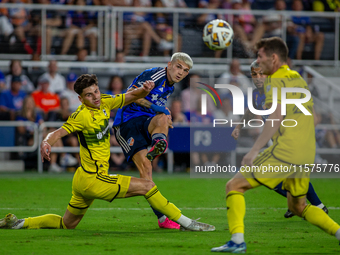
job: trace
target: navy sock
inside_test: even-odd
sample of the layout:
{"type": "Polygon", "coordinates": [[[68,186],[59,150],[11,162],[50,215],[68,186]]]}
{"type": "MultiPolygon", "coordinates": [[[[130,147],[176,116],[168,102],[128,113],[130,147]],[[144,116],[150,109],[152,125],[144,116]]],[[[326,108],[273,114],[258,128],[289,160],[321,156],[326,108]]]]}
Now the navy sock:
{"type": "Polygon", "coordinates": [[[277,185],[274,189],[274,191],[281,195],[285,197],[287,197],[287,192],[286,190],[282,190],[282,181],[281,183],[277,185]]]}
{"type": "Polygon", "coordinates": [[[165,215],[160,212],[156,210],[152,207],[150,206],[152,209],[154,213],[157,217],[158,219],[164,216],[165,215]]]}
{"type": "Polygon", "coordinates": [[[312,205],[317,206],[321,204],[322,203],[315,191],[311,183],[309,183],[309,189],[307,195],[307,199],[312,205]]]}
{"type": "Polygon", "coordinates": [[[159,140],[163,139],[166,140],[166,135],[163,133],[154,133],[152,136],[152,146],[159,140]]]}

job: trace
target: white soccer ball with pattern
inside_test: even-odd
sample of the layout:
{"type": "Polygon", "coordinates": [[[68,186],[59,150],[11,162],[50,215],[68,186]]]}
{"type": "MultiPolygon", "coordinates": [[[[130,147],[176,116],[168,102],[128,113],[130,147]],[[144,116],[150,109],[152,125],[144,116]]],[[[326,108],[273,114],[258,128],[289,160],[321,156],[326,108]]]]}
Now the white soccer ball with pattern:
{"type": "Polygon", "coordinates": [[[219,19],[215,19],[207,23],[204,28],[203,33],[203,40],[204,42],[210,49],[215,50],[222,50],[230,46],[233,40],[234,33],[232,28],[229,23],[223,20],[219,19]]]}

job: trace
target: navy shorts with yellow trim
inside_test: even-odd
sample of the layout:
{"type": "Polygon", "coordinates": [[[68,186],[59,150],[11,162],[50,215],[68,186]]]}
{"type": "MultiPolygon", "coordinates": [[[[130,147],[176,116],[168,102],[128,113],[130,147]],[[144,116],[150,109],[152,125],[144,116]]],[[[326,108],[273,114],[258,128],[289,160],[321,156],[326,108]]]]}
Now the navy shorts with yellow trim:
{"type": "Polygon", "coordinates": [[[306,195],[308,191],[310,178],[309,177],[309,172],[300,172],[300,168],[294,168],[294,165],[278,160],[271,152],[273,148],[269,147],[255,158],[253,165],[255,167],[247,167],[249,168],[242,167],[240,171],[241,173],[247,180],[253,188],[263,185],[270,189],[274,189],[279,183],[283,182],[282,189],[289,191],[293,197],[302,197],[306,195]],[[267,167],[268,171],[264,172],[262,167],[267,167]],[[271,169],[277,169],[275,170],[269,171],[271,166],[271,169]],[[259,167],[256,170],[256,166],[259,167]]]}
{"type": "Polygon", "coordinates": [[[127,161],[130,162],[134,154],[141,150],[145,149],[152,144],[152,139],[148,131],[148,127],[153,117],[143,115],[132,119],[119,126],[114,126],[116,140],[122,148],[122,149],[127,161]]]}
{"type": "Polygon", "coordinates": [[[128,190],[130,184],[131,178],[130,176],[118,175],[110,175],[106,173],[92,173],[94,174],[87,173],[79,166],[73,178],[72,189],[72,197],[67,208],[70,212],[76,215],[84,215],[89,207],[93,203],[94,199],[99,199],[111,202],[116,198],[124,198],[128,190]]]}

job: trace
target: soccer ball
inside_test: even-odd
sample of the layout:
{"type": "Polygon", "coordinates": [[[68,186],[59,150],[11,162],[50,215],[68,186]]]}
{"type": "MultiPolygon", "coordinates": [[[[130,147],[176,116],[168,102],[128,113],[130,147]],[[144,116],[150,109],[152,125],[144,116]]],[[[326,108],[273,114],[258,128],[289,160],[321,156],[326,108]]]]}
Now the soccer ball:
{"type": "Polygon", "coordinates": [[[229,24],[229,23],[223,20],[219,19],[216,19],[211,21],[206,24],[203,30],[203,40],[206,45],[212,50],[222,50],[226,48],[232,44],[233,38],[234,33],[232,28],[229,24]]]}

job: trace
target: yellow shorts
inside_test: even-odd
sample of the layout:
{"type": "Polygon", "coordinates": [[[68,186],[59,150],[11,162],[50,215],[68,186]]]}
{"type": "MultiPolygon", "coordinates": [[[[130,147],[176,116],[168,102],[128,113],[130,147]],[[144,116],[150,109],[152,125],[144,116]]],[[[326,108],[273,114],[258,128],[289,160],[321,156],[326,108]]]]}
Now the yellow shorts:
{"type": "Polygon", "coordinates": [[[73,177],[72,190],[72,197],[67,208],[70,212],[76,215],[84,215],[89,207],[93,203],[94,199],[101,199],[106,201],[111,202],[116,198],[121,198],[125,197],[129,187],[131,178],[130,176],[118,175],[111,175],[104,173],[96,173],[92,174],[84,172],[83,168],[79,166],[73,177]]]}
{"type": "Polygon", "coordinates": [[[246,166],[241,168],[240,172],[247,180],[253,188],[263,185],[270,189],[274,189],[279,183],[283,182],[282,189],[289,191],[293,197],[302,197],[306,195],[308,191],[309,185],[309,172],[300,171],[302,169],[293,165],[286,163],[275,158],[271,153],[272,148],[268,148],[257,156],[253,163],[253,167],[248,167],[246,166]]]}

